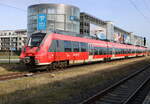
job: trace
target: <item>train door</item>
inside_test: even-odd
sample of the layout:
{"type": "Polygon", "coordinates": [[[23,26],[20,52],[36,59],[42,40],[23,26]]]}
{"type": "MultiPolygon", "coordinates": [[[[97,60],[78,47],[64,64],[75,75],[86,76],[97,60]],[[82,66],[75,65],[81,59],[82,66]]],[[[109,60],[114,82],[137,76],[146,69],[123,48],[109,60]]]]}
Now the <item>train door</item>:
{"type": "Polygon", "coordinates": [[[115,48],[116,47],[112,47],[112,58],[114,58],[116,53],[115,48]]]}
{"type": "Polygon", "coordinates": [[[55,58],[54,56],[55,60],[56,61],[61,61],[65,59],[66,58],[64,54],[64,41],[62,40],[56,40],[56,41],[55,45],[56,43],[55,51],[56,49],[55,54],[55,58]]]}
{"type": "Polygon", "coordinates": [[[93,60],[94,52],[94,47],[90,44],[88,44],[89,57],[88,60],[91,61],[93,60]]]}
{"type": "Polygon", "coordinates": [[[52,40],[51,44],[49,48],[47,56],[49,61],[51,62],[55,61],[55,57],[56,49],[56,40],[52,40]]]}

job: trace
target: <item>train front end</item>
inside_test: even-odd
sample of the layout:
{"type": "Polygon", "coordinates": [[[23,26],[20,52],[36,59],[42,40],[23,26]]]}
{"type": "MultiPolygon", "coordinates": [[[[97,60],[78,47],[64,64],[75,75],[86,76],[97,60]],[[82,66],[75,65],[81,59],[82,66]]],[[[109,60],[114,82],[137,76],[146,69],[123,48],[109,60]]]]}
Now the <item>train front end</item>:
{"type": "Polygon", "coordinates": [[[49,64],[51,63],[47,63],[47,51],[46,51],[48,47],[46,46],[49,44],[49,40],[48,43],[45,43],[48,41],[44,41],[46,40],[46,33],[34,33],[36,34],[32,34],[28,40],[27,44],[23,47],[20,57],[20,61],[26,65],[30,66],[41,65],[49,64]]]}

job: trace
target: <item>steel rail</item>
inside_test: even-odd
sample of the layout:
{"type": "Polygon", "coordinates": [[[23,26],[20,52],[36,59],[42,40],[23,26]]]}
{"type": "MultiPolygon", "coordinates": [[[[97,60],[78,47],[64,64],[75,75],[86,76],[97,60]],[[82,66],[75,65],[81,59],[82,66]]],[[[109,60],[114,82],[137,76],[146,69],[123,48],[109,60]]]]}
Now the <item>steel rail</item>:
{"type": "Polygon", "coordinates": [[[11,79],[15,79],[28,76],[31,75],[32,75],[32,73],[24,72],[18,72],[16,73],[12,73],[1,75],[0,76],[0,81],[10,80],[11,79]]]}
{"type": "MultiPolygon", "coordinates": [[[[135,91],[123,104],[132,104],[130,103],[134,101],[132,100],[135,100],[137,95],[139,92],[140,91],[144,88],[145,88],[146,84],[150,81],[150,77],[148,77],[135,91]]],[[[139,104],[141,104],[140,102],[139,104]]],[[[148,93],[148,92],[147,91],[147,93],[148,93]]]]}
{"type": "Polygon", "coordinates": [[[87,99],[80,103],[81,104],[92,104],[96,101],[103,97],[103,96],[107,94],[111,91],[112,91],[116,88],[130,79],[136,76],[145,70],[150,67],[150,65],[149,65],[145,67],[140,70],[136,71],[138,72],[133,73],[127,77],[121,80],[116,83],[105,89],[100,92],[99,92],[93,96],[87,99]]]}

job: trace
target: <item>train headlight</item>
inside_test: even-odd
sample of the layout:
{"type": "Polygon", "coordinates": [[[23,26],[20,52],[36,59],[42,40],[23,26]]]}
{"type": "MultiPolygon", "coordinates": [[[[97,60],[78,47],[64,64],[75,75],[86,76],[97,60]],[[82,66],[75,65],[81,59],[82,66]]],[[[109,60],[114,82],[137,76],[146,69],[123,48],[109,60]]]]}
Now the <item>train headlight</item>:
{"type": "Polygon", "coordinates": [[[23,61],[25,62],[23,63],[30,63],[31,61],[30,57],[25,57],[23,61]]]}

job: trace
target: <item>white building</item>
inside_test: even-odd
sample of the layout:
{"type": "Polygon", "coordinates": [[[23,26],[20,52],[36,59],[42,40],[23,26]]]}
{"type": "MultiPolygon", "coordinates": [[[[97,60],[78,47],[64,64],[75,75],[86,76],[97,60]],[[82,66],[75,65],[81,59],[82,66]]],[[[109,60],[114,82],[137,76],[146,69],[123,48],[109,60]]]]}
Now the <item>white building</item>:
{"type": "Polygon", "coordinates": [[[19,51],[23,48],[21,47],[24,46],[26,42],[27,38],[27,30],[23,29],[19,29],[21,30],[0,30],[0,51],[7,50],[19,51]]]}

